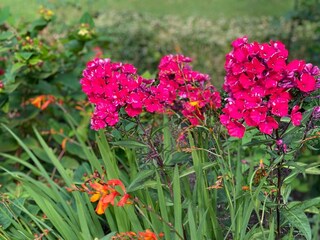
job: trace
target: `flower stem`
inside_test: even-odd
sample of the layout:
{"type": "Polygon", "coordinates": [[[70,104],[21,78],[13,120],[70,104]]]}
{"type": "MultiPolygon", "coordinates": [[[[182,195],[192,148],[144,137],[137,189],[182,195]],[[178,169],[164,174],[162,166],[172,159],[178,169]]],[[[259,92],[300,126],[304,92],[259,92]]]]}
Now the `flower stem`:
{"type": "Polygon", "coordinates": [[[139,118],[137,118],[137,121],[138,125],[142,130],[144,134],[147,138],[148,145],[152,152],[153,153],[158,165],[160,168],[163,175],[166,179],[167,183],[170,193],[171,197],[173,197],[173,191],[171,182],[169,177],[167,173],[165,172],[164,167],[164,162],[155,146],[154,145],[149,136],[147,136],[147,133],[145,129],[141,123],[139,118]]]}

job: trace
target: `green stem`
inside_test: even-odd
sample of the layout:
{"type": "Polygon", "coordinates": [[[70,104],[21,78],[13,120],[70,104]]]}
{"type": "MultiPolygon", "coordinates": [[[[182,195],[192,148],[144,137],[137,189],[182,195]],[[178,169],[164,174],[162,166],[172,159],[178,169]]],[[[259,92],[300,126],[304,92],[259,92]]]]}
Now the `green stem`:
{"type": "Polygon", "coordinates": [[[164,167],[164,162],[155,146],[154,145],[150,138],[150,136],[147,136],[147,132],[146,131],[141,123],[139,118],[137,118],[137,121],[138,125],[142,130],[147,139],[148,145],[152,152],[153,154],[154,152],[157,163],[160,168],[163,175],[166,179],[167,183],[170,193],[171,197],[173,197],[173,191],[171,182],[169,177],[167,173],[165,172],[164,167]]]}

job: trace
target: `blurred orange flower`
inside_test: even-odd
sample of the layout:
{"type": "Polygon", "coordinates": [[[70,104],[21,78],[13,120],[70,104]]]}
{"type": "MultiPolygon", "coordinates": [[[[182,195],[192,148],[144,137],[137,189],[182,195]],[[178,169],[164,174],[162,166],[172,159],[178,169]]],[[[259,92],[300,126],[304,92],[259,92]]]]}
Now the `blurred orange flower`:
{"type": "Polygon", "coordinates": [[[137,233],[139,234],[139,236],[138,240],[156,240],[158,239],[155,233],[151,231],[148,228],[145,232],[141,232],[137,233]]]}
{"type": "MultiPolygon", "coordinates": [[[[42,110],[46,109],[50,104],[57,102],[57,98],[55,96],[51,95],[39,95],[39,96],[32,98],[25,102],[25,104],[31,104],[38,108],[42,110]]],[[[59,103],[62,103],[60,100],[59,103]]]]}
{"type": "Polygon", "coordinates": [[[122,207],[127,204],[131,204],[131,203],[130,199],[129,201],[130,195],[126,193],[126,191],[125,187],[122,182],[118,179],[113,179],[106,182],[107,183],[90,182],[89,184],[90,186],[94,191],[89,192],[89,194],[92,194],[90,201],[93,202],[99,201],[95,211],[99,214],[103,214],[106,210],[108,208],[109,204],[114,205],[116,197],[121,195],[114,187],[119,186],[122,190],[124,194],[117,204],[117,206],[122,207]]]}

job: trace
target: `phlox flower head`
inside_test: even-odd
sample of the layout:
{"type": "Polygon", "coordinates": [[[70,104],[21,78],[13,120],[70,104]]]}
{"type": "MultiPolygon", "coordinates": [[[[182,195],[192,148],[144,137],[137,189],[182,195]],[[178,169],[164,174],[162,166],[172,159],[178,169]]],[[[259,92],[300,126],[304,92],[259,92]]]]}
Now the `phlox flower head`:
{"type": "Polygon", "coordinates": [[[300,125],[302,118],[299,105],[293,105],[297,95],[305,97],[312,93],[320,87],[319,68],[302,60],[294,60],[288,63],[288,52],[284,44],[279,41],[271,41],[268,43],[259,43],[257,42],[249,43],[247,37],[243,37],[235,40],[232,44],[233,48],[231,52],[226,55],[226,60],[225,65],[226,75],[223,89],[227,92],[229,96],[226,100],[226,104],[222,111],[223,113],[220,117],[221,124],[225,125],[230,135],[234,137],[243,138],[245,131],[245,126],[249,126],[259,128],[260,132],[269,135],[279,128],[279,122],[281,117],[290,117],[292,124],[296,126],[300,125]]]}
{"type": "Polygon", "coordinates": [[[134,117],[140,114],[145,106],[144,103],[148,96],[148,92],[144,90],[149,82],[137,74],[137,70],[133,65],[117,62],[113,62],[109,59],[95,59],[87,63],[86,69],[83,72],[83,77],[80,81],[83,92],[87,95],[89,100],[95,107],[91,120],[91,127],[95,130],[101,129],[107,126],[114,126],[119,120],[119,112],[121,108],[124,108],[129,117],[134,117]]]}
{"type": "Polygon", "coordinates": [[[160,104],[167,108],[180,112],[189,120],[192,125],[199,125],[205,118],[204,114],[206,110],[220,108],[221,102],[220,94],[212,84],[210,84],[210,77],[206,74],[201,73],[193,70],[190,64],[192,62],[191,58],[180,55],[167,55],[162,58],[158,67],[159,71],[158,76],[159,84],[152,89],[152,93],[160,104]]]}

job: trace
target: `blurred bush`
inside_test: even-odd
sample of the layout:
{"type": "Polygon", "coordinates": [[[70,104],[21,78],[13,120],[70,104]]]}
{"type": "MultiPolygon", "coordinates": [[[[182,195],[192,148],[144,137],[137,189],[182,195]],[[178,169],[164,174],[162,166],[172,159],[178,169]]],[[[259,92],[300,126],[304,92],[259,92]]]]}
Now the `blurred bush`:
{"type": "MultiPolygon", "coordinates": [[[[82,122],[82,127],[76,130],[82,132],[82,137],[86,141],[90,114],[85,111],[84,96],[81,91],[79,81],[83,67],[89,59],[93,58],[95,33],[93,20],[88,13],[83,14],[77,24],[66,29],[61,33],[56,30],[55,13],[49,9],[41,8],[39,12],[39,16],[36,20],[23,22],[15,25],[9,21],[10,15],[10,8],[1,8],[0,14],[0,124],[4,124],[19,135],[24,141],[43,161],[48,161],[42,150],[34,141],[32,126],[36,126],[46,137],[47,142],[57,150],[64,152],[61,156],[67,164],[76,166],[77,162],[71,161],[68,157],[79,154],[79,146],[73,143],[72,139],[75,133],[66,123],[65,115],[61,108],[71,113],[76,122],[82,122]]],[[[14,152],[19,156],[21,149],[17,143],[8,133],[0,127],[0,153],[14,152]]]]}
{"type": "Polygon", "coordinates": [[[247,35],[251,41],[268,41],[271,39],[284,41],[287,45],[290,41],[294,47],[290,53],[293,58],[302,57],[308,61],[314,60],[312,52],[305,51],[308,46],[315,41],[315,36],[314,32],[319,28],[319,22],[309,22],[305,24],[297,25],[292,33],[290,18],[280,18],[266,17],[254,18],[220,19],[216,21],[193,17],[185,19],[172,16],[167,16],[159,18],[153,18],[151,15],[128,12],[111,11],[101,15],[95,21],[100,33],[99,42],[101,46],[106,47],[113,59],[129,61],[137,66],[142,73],[147,69],[156,69],[159,60],[162,55],[170,53],[182,53],[193,58],[195,69],[204,72],[209,73],[217,87],[221,87],[224,76],[224,69],[225,53],[229,51],[232,40],[240,36],[247,35]]]}
{"type": "Polygon", "coordinates": [[[290,49],[295,52],[297,56],[301,57],[303,56],[307,56],[308,60],[320,66],[320,2],[317,0],[295,0],[294,8],[289,14],[291,24],[290,28],[290,32],[288,38],[288,45],[290,49]],[[305,37],[298,35],[302,28],[304,30],[300,34],[306,34],[305,37]]]}

